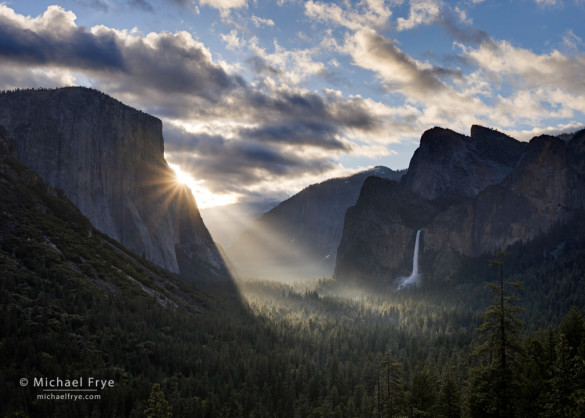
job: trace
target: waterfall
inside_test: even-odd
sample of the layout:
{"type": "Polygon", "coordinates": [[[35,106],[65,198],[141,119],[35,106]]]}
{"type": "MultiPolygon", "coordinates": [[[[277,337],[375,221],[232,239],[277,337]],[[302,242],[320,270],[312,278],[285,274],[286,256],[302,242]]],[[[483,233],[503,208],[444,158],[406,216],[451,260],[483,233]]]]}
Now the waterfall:
{"type": "Polygon", "coordinates": [[[413,266],[411,275],[407,277],[402,277],[398,286],[397,290],[400,290],[408,286],[415,285],[419,285],[419,270],[418,265],[419,251],[419,247],[420,234],[421,230],[418,229],[416,235],[413,258],[413,266]]]}
{"type": "Polygon", "coordinates": [[[421,230],[419,229],[417,232],[415,242],[414,252],[413,259],[413,266],[411,276],[408,278],[418,276],[418,266],[419,246],[419,242],[420,234],[421,230]]]}

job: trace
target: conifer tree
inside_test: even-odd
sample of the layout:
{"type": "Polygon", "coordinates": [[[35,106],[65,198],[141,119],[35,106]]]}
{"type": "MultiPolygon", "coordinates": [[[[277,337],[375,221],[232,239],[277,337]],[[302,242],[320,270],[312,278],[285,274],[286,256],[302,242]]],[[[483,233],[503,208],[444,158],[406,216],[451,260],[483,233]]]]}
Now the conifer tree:
{"type": "Polygon", "coordinates": [[[168,402],[165,398],[164,392],[160,389],[160,384],[155,383],[152,388],[150,396],[148,400],[148,408],[144,412],[147,418],[172,418],[172,410],[168,402]]]}
{"type": "Polygon", "coordinates": [[[518,317],[522,309],[514,304],[519,298],[506,294],[506,285],[511,285],[517,288],[522,288],[522,283],[504,283],[504,258],[506,254],[499,251],[489,263],[499,267],[499,284],[487,283],[488,287],[494,294],[494,303],[488,307],[483,317],[483,321],[478,330],[484,342],[479,345],[474,354],[487,360],[474,373],[470,390],[468,394],[468,403],[472,416],[501,417],[512,417],[516,415],[515,406],[519,383],[519,365],[521,358],[522,349],[519,337],[523,324],[518,317]]]}
{"type": "Polygon", "coordinates": [[[448,368],[446,372],[443,375],[440,387],[438,402],[439,415],[448,418],[457,418],[461,416],[461,403],[460,388],[459,388],[454,374],[451,368],[448,368]]]}
{"type": "Polygon", "coordinates": [[[437,387],[436,389],[437,378],[433,370],[426,364],[423,363],[418,365],[413,378],[410,397],[410,410],[411,416],[436,416],[434,409],[437,396],[437,387]]]}
{"type": "Polygon", "coordinates": [[[382,416],[395,417],[402,411],[405,399],[404,386],[404,374],[401,363],[397,362],[388,350],[378,365],[377,388],[377,416],[382,416]]]}

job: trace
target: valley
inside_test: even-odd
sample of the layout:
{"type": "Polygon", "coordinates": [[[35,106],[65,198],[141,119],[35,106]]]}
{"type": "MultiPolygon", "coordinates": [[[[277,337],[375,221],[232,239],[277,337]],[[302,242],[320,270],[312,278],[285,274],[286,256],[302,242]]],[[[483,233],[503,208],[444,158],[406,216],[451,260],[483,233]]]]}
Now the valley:
{"type": "Polygon", "coordinates": [[[1,416],[176,417],[577,417],[585,414],[585,292],[584,131],[536,138],[527,144],[474,124],[469,137],[440,127],[426,131],[406,173],[381,166],[308,187],[272,209],[250,225],[226,252],[213,241],[191,191],[176,181],[164,158],[160,121],[88,88],[4,92],[0,99],[0,163],[0,370],[1,416]],[[95,390],[98,398],[73,402],[47,399],[38,381],[96,381],[114,382],[95,390]],[[80,101],[93,111],[84,113],[80,101]],[[144,146],[142,154],[130,151],[144,146]]]}

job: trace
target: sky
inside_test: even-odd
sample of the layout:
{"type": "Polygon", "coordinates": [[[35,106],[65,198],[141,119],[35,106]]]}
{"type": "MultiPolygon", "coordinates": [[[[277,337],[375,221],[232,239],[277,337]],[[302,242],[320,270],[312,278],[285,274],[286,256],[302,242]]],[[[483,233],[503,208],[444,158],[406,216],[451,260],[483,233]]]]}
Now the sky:
{"type": "Polygon", "coordinates": [[[0,2],[0,89],[81,85],[95,88],[163,120],[166,160],[193,189],[201,209],[234,203],[282,200],[314,183],[380,165],[396,169],[406,168],[424,130],[439,126],[468,134],[472,123],[497,129],[523,141],[539,135],[574,131],[585,126],[585,0],[402,0],[320,1],[276,0],[9,0],[0,2]]]}

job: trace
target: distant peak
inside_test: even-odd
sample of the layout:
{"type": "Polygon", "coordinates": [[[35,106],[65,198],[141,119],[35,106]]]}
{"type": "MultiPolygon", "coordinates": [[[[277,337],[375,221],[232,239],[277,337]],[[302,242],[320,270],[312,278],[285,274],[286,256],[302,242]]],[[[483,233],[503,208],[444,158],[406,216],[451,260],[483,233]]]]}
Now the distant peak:
{"type": "Polygon", "coordinates": [[[389,168],[384,166],[376,166],[372,168],[366,171],[370,172],[385,172],[394,171],[389,168]]]}
{"type": "Polygon", "coordinates": [[[420,144],[420,148],[432,153],[447,149],[454,149],[464,145],[470,141],[469,137],[446,128],[435,127],[426,131],[425,131],[421,137],[420,144]]]}
{"type": "Polygon", "coordinates": [[[464,135],[456,132],[450,129],[446,128],[438,127],[436,126],[424,132],[421,138],[421,141],[426,139],[445,138],[451,138],[455,137],[462,138],[468,138],[464,135]]]}
{"type": "Polygon", "coordinates": [[[489,128],[479,125],[472,125],[470,135],[473,140],[486,140],[495,141],[500,140],[509,141],[513,141],[517,142],[517,140],[510,136],[493,128],[489,128]]]}

